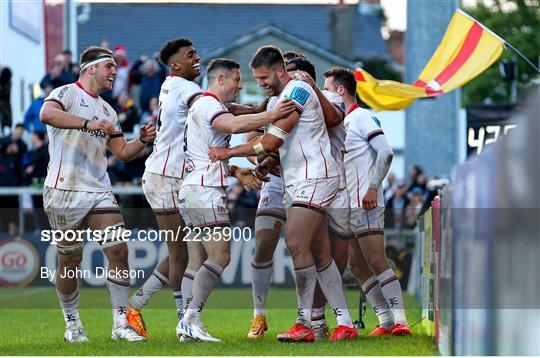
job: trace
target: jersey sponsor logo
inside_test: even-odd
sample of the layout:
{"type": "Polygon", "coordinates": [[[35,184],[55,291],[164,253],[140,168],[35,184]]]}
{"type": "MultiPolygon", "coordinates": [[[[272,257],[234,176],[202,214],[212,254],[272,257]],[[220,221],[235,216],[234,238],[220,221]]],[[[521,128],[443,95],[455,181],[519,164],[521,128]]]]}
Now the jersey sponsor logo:
{"type": "Polygon", "coordinates": [[[308,99],[310,95],[309,92],[304,89],[300,87],[295,87],[291,93],[290,98],[290,99],[295,101],[299,103],[300,105],[304,106],[308,99]]]}
{"type": "Polygon", "coordinates": [[[104,114],[108,117],[110,117],[111,114],[110,113],[105,105],[103,105],[103,110],[104,114]]]}
{"type": "Polygon", "coordinates": [[[161,92],[165,94],[168,94],[169,92],[169,90],[162,88],[161,87],[161,92]]]}
{"type": "Polygon", "coordinates": [[[381,124],[377,117],[372,116],[371,118],[372,118],[376,125],[380,128],[381,128],[381,124]]]}
{"type": "Polygon", "coordinates": [[[216,208],[217,212],[221,215],[226,215],[227,213],[227,209],[225,207],[221,206],[217,206],[216,208]]]}
{"type": "Polygon", "coordinates": [[[79,128],[78,131],[86,133],[93,137],[97,137],[106,138],[107,134],[104,131],[100,130],[93,130],[83,129],[79,128]]]}
{"type": "Polygon", "coordinates": [[[90,106],[86,104],[83,98],[81,98],[81,102],[80,105],[81,107],[85,107],[87,108],[90,106]]]}

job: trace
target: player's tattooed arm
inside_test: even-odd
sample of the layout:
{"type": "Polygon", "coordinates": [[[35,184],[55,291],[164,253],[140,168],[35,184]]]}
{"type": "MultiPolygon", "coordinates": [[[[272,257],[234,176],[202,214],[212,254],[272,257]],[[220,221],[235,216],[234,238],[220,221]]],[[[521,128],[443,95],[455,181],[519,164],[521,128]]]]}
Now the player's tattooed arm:
{"type": "Polygon", "coordinates": [[[377,156],[374,165],[374,169],[369,177],[369,188],[362,200],[362,204],[363,208],[368,210],[376,208],[377,204],[377,200],[378,190],[380,187],[384,178],[388,172],[393,158],[393,152],[389,144],[384,135],[378,135],[369,140],[369,144],[375,151],[377,156]]]}
{"type": "Polygon", "coordinates": [[[138,138],[128,141],[122,136],[111,138],[108,140],[107,145],[115,157],[125,162],[132,160],[146,147],[146,144],[152,142],[156,136],[156,130],[152,123],[147,123],[145,126],[141,127],[140,134],[138,138]]]}
{"type": "Polygon", "coordinates": [[[40,119],[42,123],[58,128],[65,129],[84,129],[92,131],[97,130],[101,130],[107,134],[111,134],[115,131],[113,124],[109,121],[103,119],[99,120],[88,120],[84,118],[67,113],[60,104],[54,101],[45,101],[40,112],[40,119]]]}
{"type": "Polygon", "coordinates": [[[339,109],[331,102],[327,98],[321,90],[317,86],[315,82],[311,76],[307,72],[301,71],[296,71],[292,74],[296,79],[301,80],[311,85],[313,89],[316,94],[322,109],[326,125],[330,128],[336,126],[342,122],[344,118],[344,113],[339,109]]]}

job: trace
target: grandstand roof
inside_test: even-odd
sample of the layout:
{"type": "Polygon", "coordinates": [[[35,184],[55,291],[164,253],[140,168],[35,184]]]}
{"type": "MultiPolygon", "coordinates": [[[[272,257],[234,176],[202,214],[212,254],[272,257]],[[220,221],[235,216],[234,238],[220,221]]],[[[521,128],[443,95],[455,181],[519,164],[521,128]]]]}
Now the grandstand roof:
{"type": "MultiPolygon", "coordinates": [[[[267,5],[245,4],[240,5],[224,4],[150,3],[123,4],[115,3],[92,3],[89,19],[78,26],[78,41],[79,51],[90,45],[100,44],[106,38],[111,48],[118,44],[126,45],[130,62],[142,54],[151,55],[159,50],[164,42],[174,37],[186,36],[192,39],[201,54],[221,48],[255,28],[259,28],[270,24],[296,37],[328,51],[332,52],[331,39],[331,12],[334,6],[330,5],[267,5]]],[[[353,56],[364,56],[388,55],[387,47],[380,33],[381,21],[378,14],[359,14],[356,6],[352,5],[347,7],[353,17],[352,28],[353,56]]]]}

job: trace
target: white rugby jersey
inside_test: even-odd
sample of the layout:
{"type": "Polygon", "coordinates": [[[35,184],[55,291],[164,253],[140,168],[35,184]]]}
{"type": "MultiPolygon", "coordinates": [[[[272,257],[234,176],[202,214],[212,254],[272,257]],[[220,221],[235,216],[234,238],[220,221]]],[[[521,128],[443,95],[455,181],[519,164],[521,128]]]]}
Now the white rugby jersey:
{"type": "Polygon", "coordinates": [[[221,187],[227,186],[228,168],[228,160],[218,161],[213,164],[209,158],[208,152],[211,147],[229,147],[231,135],[217,131],[212,125],[213,120],[219,116],[229,112],[213,93],[205,92],[202,97],[193,104],[188,113],[184,135],[184,148],[187,160],[187,174],[182,185],[216,186],[221,187]]]}
{"type": "Polygon", "coordinates": [[[183,141],[185,124],[189,108],[195,97],[203,93],[197,84],[178,76],[169,75],[161,87],[159,98],[159,112],[156,129],[157,135],[153,147],[153,151],[146,161],[146,171],[161,175],[184,179],[186,164],[183,141]]]}
{"type": "MultiPolygon", "coordinates": [[[[376,158],[376,153],[370,145],[369,141],[376,136],[384,134],[379,121],[372,113],[355,105],[349,112],[344,120],[346,131],[344,162],[345,165],[347,186],[349,194],[351,207],[362,207],[362,200],[369,187],[369,178],[373,171],[376,158]]],[[[377,207],[384,207],[383,189],[379,186],[378,190],[377,207]]]]}
{"type": "Polygon", "coordinates": [[[80,83],[76,82],[54,89],[44,101],[55,101],[61,105],[64,111],[70,114],[90,120],[104,119],[112,123],[116,127],[116,132],[110,135],[100,130],[68,129],[62,129],[47,125],[49,143],[49,152],[50,158],[45,186],[66,190],[97,192],[107,191],[111,189],[111,185],[107,170],[106,145],[109,138],[123,136],[116,113],[109,104],[100,97],[86,92],[80,83]]]}
{"type": "Polygon", "coordinates": [[[269,101],[267,109],[271,109],[286,96],[295,102],[297,111],[300,115],[298,123],[290,132],[283,145],[279,148],[281,171],[285,185],[312,178],[328,178],[338,176],[339,172],[337,165],[332,156],[328,132],[325,124],[321,107],[316,95],[310,85],[305,82],[297,80],[290,80],[278,97],[269,101]]]}
{"type": "MultiPolygon", "coordinates": [[[[328,133],[331,146],[331,151],[332,155],[336,162],[338,166],[340,174],[340,182],[339,189],[346,189],[345,170],[343,161],[345,146],[345,138],[346,134],[345,127],[343,121],[339,124],[331,128],[328,128],[328,133]]],[[[343,112],[343,116],[344,114],[345,107],[342,96],[336,93],[331,92],[324,89],[322,92],[328,100],[343,112]]]]}

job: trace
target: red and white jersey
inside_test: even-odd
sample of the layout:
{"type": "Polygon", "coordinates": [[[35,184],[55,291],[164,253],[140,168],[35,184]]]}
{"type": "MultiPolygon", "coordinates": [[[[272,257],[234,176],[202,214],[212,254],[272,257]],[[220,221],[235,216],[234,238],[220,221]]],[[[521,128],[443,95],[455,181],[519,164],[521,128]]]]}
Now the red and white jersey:
{"type": "Polygon", "coordinates": [[[229,112],[213,93],[205,92],[202,97],[193,104],[188,113],[184,135],[184,148],[187,159],[187,174],[182,185],[193,185],[217,187],[223,187],[227,186],[228,169],[228,160],[218,161],[213,164],[209,158],[208,152],[211,147],[229,147],[229,143],[231,138],[230,134],[217,131],[211,124],[218,116],[229,112]]]}
{"type": "Polygon", "coordinates": [[[200,95],[203,93],[197,84],[178,76],[170,75],[161,86],[159,98],[159,111],[156,129],[157,134],[153,147],[153,151],[146,161],[146,171],[156,174],[178,178],[185,178],[186,159],[183,147],[184,129],[189,108],[196,96],[200,95]]]}
{"type": "MultiPolygon", "coordinates": [[[[346,129],[345,149],[344,162],[345,166],[347,187],[349,194],[351,207],[362,207],[362,200],[369,187],[369,178],[372,174],[376,158],[376,153],[370,145],[368,141],[377,136],[383,134],[379,120],[370,112],[355,105],[346,116],[344,121],[346,129]]],[[[377,206],[384,207],[383,189],[379,187],[377,202],[377,206]]]]}
{"type": "Polygon", "coordinates": [[[332,156],[329,138],[321,107],[316,95],[310,85],[305,82],[297,80],[290,80],[280,95],[269,101],[267,109],[271,109],[286,96],[295,102],[297,111],[300,115],[298,123],[290,132],[283,145],[279,148],[281,171],[285,185],[290,185],[299,181],[315,178],[328,178],[338,176],[339,170],[335,161],[332,156]]]}
{"type": "MultiPolygon", "coordinates": [[[[345,138],[346,134],[345,127],[343,121],[339,124],[331,128],[328,128],[328,133],[331,146],[331,151],[332,155],[336,162],[339,168],[340,174],[340,182],[339,189],[343,189],[346,188],[345,171],[343,162],[345,146],[345,138]]],[[[322,92],[328,100],[343,112],[343,115],[345,115],[344,111],[345,107],[342,96],[336,93],[331,92],[324,89],[322,92]]]]}
{"type": "Polygon", "coordinates": [[[111,185],[107,170],[106,146],[109,139],[123,135],[119,125],[116,113],[110,105],[99,96],[95,96],[85,91],[80,83],[76,82],[54,89],[44,101],[53,101],[60,104],[64,111],[70,114],[84,118],[91,121],[100,119],[109,121],[115,126],[116,132],[110,135],[100,130],[72,129],[62,129],[47,125],[49,144],[49,154],[50,158],[47,176],[45,180],[45,186],[64,190],[98,192],[111,191],[111,185]]]}

